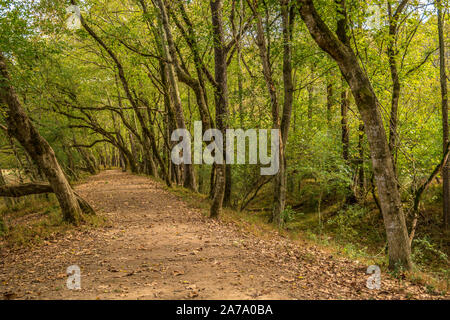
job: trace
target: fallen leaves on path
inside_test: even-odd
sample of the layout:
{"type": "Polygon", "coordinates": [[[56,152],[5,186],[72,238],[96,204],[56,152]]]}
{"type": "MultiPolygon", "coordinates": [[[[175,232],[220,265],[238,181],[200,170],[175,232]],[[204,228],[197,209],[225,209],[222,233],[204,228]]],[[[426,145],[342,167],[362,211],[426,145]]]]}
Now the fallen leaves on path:
{"type": "Polygon", "coordinates": [[[366,286],[366,265],[331,255],[313,246],[295,244],[273,232],[265,239],[241,231],[236,225],[208,219],[149,178],[115,171],[104,171],[76,189],[109,221],[109,225],[89,231],[75,230],[33,248],[14,250],[7,248],[0,248],[0,292],[4,299],[343,299],[425,299],[448,298],[428,294],[425,288],[382,275],[382,290],[369,290],[366,286]],[[68,290],[66,286],[66,268],[77,264],[81,269],[81,290],[68,290]]]}

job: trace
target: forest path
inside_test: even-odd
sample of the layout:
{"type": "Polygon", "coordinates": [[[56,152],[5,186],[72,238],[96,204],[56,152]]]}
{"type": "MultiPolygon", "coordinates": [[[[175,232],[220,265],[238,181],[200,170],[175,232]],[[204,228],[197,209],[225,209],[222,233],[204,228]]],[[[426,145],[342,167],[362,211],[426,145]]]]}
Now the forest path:
{"type": "Polygon", "coordinates": [[[176,196],[165,190],[162,185],[148,178],[115,171],[103,171],[75,189],[109,220],[109,226],[90,230],[76,230],[33,248],[17,250],[0,249],[0,292],[12,292],[20,299],[359,299],[376,298],[380,299],[433,298],[425,293],[425,288],[390,279],[383,274],[381,290],[370,290],[366,288],[366,265],[330,255],[311,245],[295,243],[274,233],[266,240],[240,230],[236,225],[208,219],[196,209],[191,208],[176,196]],[[81,269],[81,290],[73,291],[66,288],[66,267],[77,264],[81,269]]]}

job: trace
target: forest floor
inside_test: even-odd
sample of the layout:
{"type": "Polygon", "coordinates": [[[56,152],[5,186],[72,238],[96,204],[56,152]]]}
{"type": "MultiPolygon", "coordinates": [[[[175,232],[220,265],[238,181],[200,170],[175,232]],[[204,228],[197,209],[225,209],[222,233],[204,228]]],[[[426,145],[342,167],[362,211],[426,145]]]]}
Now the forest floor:
{"type": "Polygon", "coordinates": [[[309,243],[300,241],[294,242],[273,232],[263,238],[245,230],[235,223],[212,220],[169,191],[160,183],[146,177],[110,170],[91,177],[76,188],[108,222],[105,226],[91,229],[74,229],[51,240],[29,248],[14,249],[5,246],[0,248],[0,294],[6,298],[27,299],[443,299],[450,297],[430,294],[425,287],[382,273],[381,290],[371,290],[366,287],[368,265],[334,255],[309,243]],[[74,264],[81,268],[81,290],[70,290],[66,288],[66,268],[74,264]]]}

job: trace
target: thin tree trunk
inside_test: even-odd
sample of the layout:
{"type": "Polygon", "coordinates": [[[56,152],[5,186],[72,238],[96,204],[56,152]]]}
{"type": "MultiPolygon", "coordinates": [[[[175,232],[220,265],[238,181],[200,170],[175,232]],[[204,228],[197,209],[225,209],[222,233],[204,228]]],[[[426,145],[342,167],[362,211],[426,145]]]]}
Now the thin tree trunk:
{"type": "Polygon", "coordinates": [[[412,212],[413,214],[413,220],[411,228],[410,236],[409,240],[411,245],[414,238],[415,233],[418,220],[419,212],[419,208],[422,194],[426,190],[433,180],[443,168],[443,167],[448,161],[448,157],[450,150],[450,144],[447,144],[443,157],[441,161],[435,168],[431,174],[428,178],[416,191],[414,195],[414,200],[412,212]]]}
{"type": "MultiPolygon", "coordinates": [[[[161,29],[163,55],[166,61],[172,61],[176,58],[176,54],[170,31],[170,27],[166,10],[162,0],[156,0],[160,11],[162,25],[161,29]]],[[[177,79],[174,66],[171,62],[167,64],[169,80],[171,87],[170,93],[172,97],[172,101],[174,105],[176,120],[178,129],[186,129],[185,120],[183,112],[177,79]]],[[[197,191],[195,179],[194,169],[192,164],[183,163],[184,173],[184,181],[183,183],[184,187],[188,188],[194,191],[197,191]]]]}
{"type": "Polygon", "coordinates": [[[295,15],[294,6],[290,0],[281,0],[280,3],[281,7],[282,19],[283,45],[283,81],[284,93],[283,108],[280,126],[281,132],[279,152],[279,171],[275,177],[275,183],[274,198],[275,206],[272,214],[274,222],[278,225],[285,224],[281,217],[282,213],[285,208],[287,190],[286,189],[286,183],[287,179],[286,172],[287,165],[286,154],[286,149],[288,138],[288,134],[291,120],[294,88],[293,84],[292,65],[292,37],[295,15]]]}
{"type": "MultiPolygon", "coordinates": [[[[346,82],[344,77],[342,74],[341,81],[341,102],[340,100],[341,107],[341,139],[343,151],[343,158],[348,165],[349,161],[349,138],[348,115],[348,108],[350,103],[349,98],[349,94],[346,82]]],[[[348,45],[349,43],[349,39],[347,34],[348,30],[348,20],[346,8],[346,0],[336,0],[338,7],[337,11],[339,15],[337,23],[337,31],[336,31],[338,38],[343,44],[348,45]]]]}
{"type": "Polygon", "coordinates": [[[232,186],[232,167],[230,164],[226,164],[225,173],[226,177],[225,182],[225,189],[224,193],[223,206],[226,207],[231,207],[232,186]]]}
{"type": "Polygon", "coordinates": [[[262,20],[257,8],[247,1],[256,18],[257,39],[256,37],[263,68],[263,73],[271,102],[272,110],[272,120],[274,129],[280,129],[279,154],[279,170],[274,179],[274,201],[272,215],[271,219],[277,226],[281,226],[283,223],[281,215],[285,208],[286,194],[286,167],[285,146],[287,141],[292,111],[293,95],[292,66],[291,61],[292,51],[291,47],[293,23],[294,19],[294,11],[289,0],[280,0],[282,11],[283,47],[283,73],[284,95],[283,110],[281,122],[280,121],[280,114],[278,98],[273,78],[273,74],[270,62],[268,46],[266,42],[262,20]]]}
{"type": "Polygon", "coordinates": [[[360,121],[358,133],[358,147],[359,157],[358,161],[359,171],[358,175],[359,195],[359,196],[362,201],[365,194],[365,190],[364,159],[364,144],[363,146],[364,140],[364,122],[360,121]]]}
{"type": "MultiPolygon", "coordinates": [[[[437,0],[436,5],[437,5],[438,19],[439,46],[440,58],[440,78],[442,102],[442,113],[444,154],[447,152],[449,140],[448,110],[448,94],[446,70],[445,49],[443,23],[442,4],[442,0],[437,0]]],[[[449,230],[450,226],[450,163],[447,158],[442,168],[443,188],[443,225],[445,230],[449,230]]]]}
{"type": "MultiPolygon", "coordinates": [[[[256,7],[247,0],[248,3],[256,18],[256,29],[257,33],[256,40],[262,64],[264,77],[271,102],[272,114],[272,123],[273,129],[280,129],[279,105],[277,93],[273,77],[273,73],[270,62],[268,44],[266,44],[266,39],[262,19],[257,7],[256,7]]],[[[285,181],[284,158],[285,160],[283,149],[282,137],[280,134],[279,153],[279,170],[274,181],[274,199],[272,215],[270,220],[278,226],[282,225],[281,213],[284,209],[286,190],[285,181]]],[[[283,59],[283,78],[285,71],[288,71],[285,63],[285,59],[283,59]]],[[[283,31],[284,29],[284,22],[285,16],[283,13],[283,31]]]]}
{"type": "MultiPolygon", "coordinates": [[[[217,84],[215,91],[216,125],[218,130],[222,132],[224,138],[228,119],[228,95],[227,72],[227,52],[224,37],[224,30],[222,14],[223,14],[223,0],[210,0],[211,15],[212,21],[214,42],[215,81],[217,84]]],[[[214,195],[210,211],[210,215],[213,219],[219,216],[222,208],[226,185],[226,164],[216,164],[216,173],[214,195]]]]}
{"type": "MultiPolygon", "coordinates": [[[[239,110],[239,114],[240,124],[241,128],[244,128],[244,118],[243,95],[243,85],[242,60],[242,51],[241,44],[240,40],[236,40],[236,45],[237,55],[236,55],[238,70],[238,90],[239,110]]],[[[244,11],[243,0],[239,0],[239,29],[241,33],[242,27],[242,22],[244,11]]]]}
{"type": "Polygon", "coordinates": [[[393,159],[394,169],[396,172],[396,167],[398,136],[398,114],[399,102],[401,91],[401,85],[398,72],[397,63],[397,57],[398,51],[396,41],[398,30],[398,21],[401,13],[409,0],[402,0],[395,11],[396,12],[392,12],[392,7],[390,2],[387,3],[388,7],[389,23],[389,33],[387,51],[391,75],[392,83],[391,111],[389,125],[389,148],[393,159]]]}

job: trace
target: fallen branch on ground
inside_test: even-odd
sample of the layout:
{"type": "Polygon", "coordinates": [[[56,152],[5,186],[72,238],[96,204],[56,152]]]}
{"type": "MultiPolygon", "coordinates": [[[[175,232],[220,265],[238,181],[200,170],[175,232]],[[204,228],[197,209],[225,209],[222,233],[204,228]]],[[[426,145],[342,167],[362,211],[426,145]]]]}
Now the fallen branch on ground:
{"type": "MultiPolygon", "coordinates": [[[[50,185],[45,183],[27,183],[23,184],[13,185],[8,185],[0,186],[0,197],[13,197],[15,198],[30,195],[39,194],[54,193],[54,192],[50,185]]],[[[86,214],[95,215],[95,211],[90,205],[87,201],[82,198],[76,193],[74,192],[81,209],[86,214]]]]}

